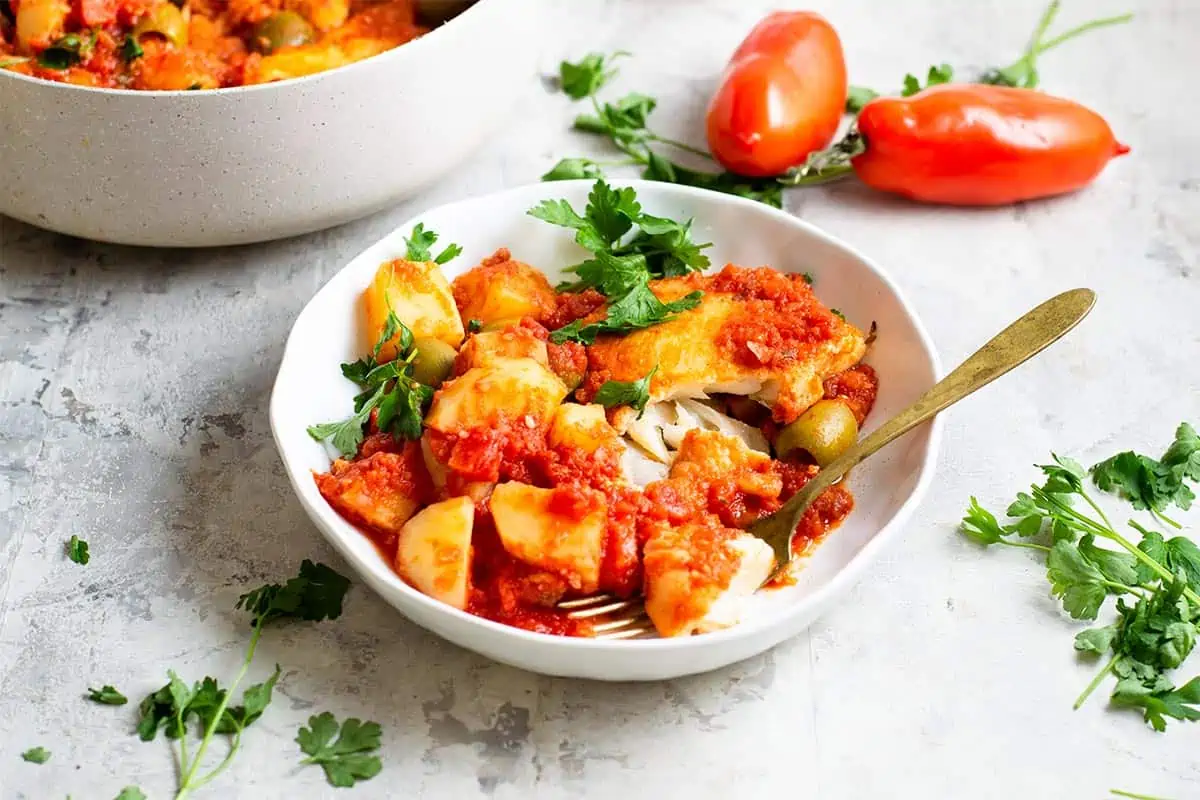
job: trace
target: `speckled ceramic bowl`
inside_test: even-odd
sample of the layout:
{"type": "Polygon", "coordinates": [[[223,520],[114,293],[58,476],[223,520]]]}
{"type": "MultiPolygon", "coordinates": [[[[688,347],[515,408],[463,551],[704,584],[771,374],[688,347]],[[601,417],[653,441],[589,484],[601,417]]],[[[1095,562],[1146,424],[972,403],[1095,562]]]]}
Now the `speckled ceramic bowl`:
{"type": "MultiPolygon", "coordinates": [[[[717,633],[669,640],[611,641],[566,638],[528,632],[470,615],[421,594],[401,580],[369,539],[338,515],[319,494],[311,472],[328,470],[331,454],[306,434],[307,425],[345,416],[357,389],[340,375],[337,364],[359,358],[359,296],[382,262],[405,254],[404,238],[418,221],[465,250],[442,269],[451,280],[503,245],[511,248],[515,257],[546,271],[553,283],[562,278],[561,268],[585,257],[569,231],[530,218],[525,211],[545,199],[564,198],[583,209],[591,182],[573,181],[532,185],[436,208],[410,220],[354,259],[325,285],[301,312],[288,339],[270,403],[270,420],[275,441],[299,500],[314,523],[370,587],[412,620],[449,640],[503,662],[546,674],[609,680],[665,679],[710,670],[753,656],[802,631],[854,583],[887,540],[898,534],[933,478],[940,432],[939,420],[911,432],[857,468],[848,480],[855,497],[855,511],[809,557],[796,585],[756,595],[740,625],[717,633]]],[[[713,264],[771,265],[781,270],[813,273],[818,296],[864,328],[875,320],[880,334],[866,359],[880,375],[880,392],[866,428],[872,429],[913,402],[936,381],[940,368],[932,345],[914,311],[883,271],[847,245],[784,213],[748,200],[671,184],[630,181],[647,212],[676,219],[694,218],[694,239],[715,243],[709,253],[713,264]]]]}
{"type": "Polygon", "coordinates": [[[47,82],[0,69],[0,213],[50,230],[101,241],[154,246],[216,246],[270,240],[329,227],[375,212],[428,184],[463,161],[500,123],[535,76],[540,0],[481,0],[460,15],[420,39],[369,59],[334,70],[280,83],[197,92],[144,92],[88,88],[47,82]]]}

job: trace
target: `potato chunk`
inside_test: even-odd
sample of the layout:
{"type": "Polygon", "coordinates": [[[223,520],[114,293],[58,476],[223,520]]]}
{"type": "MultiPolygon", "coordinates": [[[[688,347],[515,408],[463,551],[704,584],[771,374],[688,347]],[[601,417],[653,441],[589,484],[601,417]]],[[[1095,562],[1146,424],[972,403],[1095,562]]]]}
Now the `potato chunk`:
{"type": "Polygon", "coordinates": [[[430,494],[429,478],[422,463],[419,446],[412,442],[400,453],[382,451],[356,461],[335,460],[328,473],[313,475],[319,490],[334,509],[349,519],[388,534],[396,534],[430,494]]]}
{"type": "MultiPolygon", "coordinates": [[[[373,346],[383,332],[389,309],[411,330],[414,336],[436,338],[457,349],[464,337],[464,330],[448,284],[435,262],[419,262],[397,259],[380,266],[373,281],[364,291],[362,297],[368,345],[373,346]]],[[[381,362],[396,358],[397,336],[386,344],[380,354],[381,362]]]]}
{"type": "Polygon", "coordinates": [[[567,390],[558,377],[545,366],[530,358],[504,359],[488,367],[477,367],[444,384],[436,394],[425,422],[428,427],[446,434],[457,434],[461,431],[479,428],[490,428],[505,419],[536,428],[548,423],[555,409],[566,395],[567,390]]]}
{"type": "Polygon", "coordinates": [[[607,513],[606,502],[603,495],[595,491],[576,487],[568,488],[544,489],[517,482],[499,484],[493,491],[490,505],[498,534],[506,551],[519,560],[562,577],[577,592],[587,594],[597,590],[603,553],[607,513]]]}
{"type": "Polygon", "coordinates": [[[557,407],[548,435],[547,442],[551,447],[579,449],[587,453],[593,453],[600,448],[607,445],[620,445],[620,439],[616,430],[608,423],[603,406],[597,404],[583,405],[568,403],[557,407]]]}
{"type": "Polygon", "coordinates": [[[773,563],[773,554],[769,545],[747,533],[720,525],[715,519],[674,528],[662,524],[645,545],[643,562],[647,613],[661,636],[670,637],[709,632],[738,624],[745,601],[768,579],[773,563]]]}
{"type": "Polygon", "coordinates": [[[424,594],[459,609],[466,609],[471,557],[471,541],[474,518],[474,504],[469,497],[457,497],[428,506],[407,521],[400,532],[396,556],[396,565],[399,575],[424,594]]]}
{"type": "Polygon", "coordinates": [[[529,358],[548,366],[549,362],[546,342],[540,339],[527,329],[522,327],[513,327],[502,331],[491,331],[478,333],[469,337],[463,346],[455,363],[455,370],[460,373],[474,367],[484,367],[493,365],[502,359],[529,358]]]}
{"type": "Polygon", "coordinates": [[[509,250],[501,248],[475,268],[455,279],[453,286],[454,298],[463,319],[477,319],[485,323],[503,319],[513,319],[528,316],[540,322],[554,312],[557,302],[553,289],[543,274],[527,264],[512,259],[509,250]]]}

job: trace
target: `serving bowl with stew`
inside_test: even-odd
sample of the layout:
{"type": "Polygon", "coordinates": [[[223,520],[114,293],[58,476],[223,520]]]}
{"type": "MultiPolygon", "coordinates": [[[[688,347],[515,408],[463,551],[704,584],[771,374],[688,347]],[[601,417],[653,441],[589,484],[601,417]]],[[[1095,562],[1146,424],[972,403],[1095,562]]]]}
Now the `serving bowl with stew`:
{"type": "Polygon", "coordinates": [[[0,107],[0,213],[39,227],[94,240],[149,246],[217,246],[271,240],[334,226],[387,207],[455,168],[496,130],[535,77],[541,0],[478,0],[442,24],[416,18],[410,0],[363,3],[356,0],[257,0],[227,5],[245,12],[234,21],[224,11],[205,17],[197,0],[176,4],[166,0],[127,0],[110,4],[71,0],[88,8],[133,8],[111,25],[75,32],[60,0],[5,0],[0,16],[9,8],[0,41],[0,107]],[[27,49],[18,49],[17,36],[28,38],[27,49]],[[186,50],[172,43],[190,35],[186,50]]]}
{"type": "MultiPolygon", "coordinates": [[[[352,260],[317,293],[297,318],[285,348],[270,403],[270,419],[275,441],[296,495],[314,524],[369,586],[411,620],[450,641],[508,664],[544,674],[606,680],[657,680],[708,671],[754,656],[801,632],[848,589],[911,515],[934,476],[941,425],[936,420],[890,445],[846,478],[855,506],[847,518],[806,554],[793,582],[751,596],[736,626],[699,635],[619,641],[555,635],[524,630],[464,611],[421,593],[396,573],[396,554],[386,552],[333,508],[321,492],[313,475],[328,473],[334,455],[306,431],[314,423],[344,418],[359,390],[338,371],[338,363],[355,361],[365,353],[360,321],[363,292],[376,279],[381,264],[406,257],[406,241],[418,223],[440,235],[439,246],[454,242],[463,252],[440,267],[447,280],[465,274],[501,248],[511,248],[511,257],[544,272],[552,284],[567,276],[561,270],[587,257],[567,229],[552,227],[526,213],[543,201],[565,199],[580,211],[586,205],[591,182],[569,181],[526,186],[435,208],[411,220],[352,260]]],[[[817,297],[865,331],[873,322],[877,332],[864,360],[878,376],[878,393],[863,430],[868,431],[910,404],[937,380],[940,370],[935,350],[915,312],[883,270],[848,245],[787,214],[748,200],[687,187],[629,180],[645,213],[674,220],[692,220],[693,240],[713,243],[708,252],[714,272],[729,263],[747,266],[768,265],[781,272],[812,276],[817,297]]]]}

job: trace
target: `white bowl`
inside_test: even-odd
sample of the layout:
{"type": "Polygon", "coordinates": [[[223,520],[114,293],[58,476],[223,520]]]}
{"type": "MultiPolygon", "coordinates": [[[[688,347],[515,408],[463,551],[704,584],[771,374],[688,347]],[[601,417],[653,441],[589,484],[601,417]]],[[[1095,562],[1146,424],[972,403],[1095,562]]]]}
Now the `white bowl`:
{"type": "Polygon", "coordinates": [[[279,83],[207,91],[151,92],[87,88],[46,81],[0,69],[0,212],[39,227],[88,239],[151,246],[217,246],[270,240],[334,226],[387,207],[456,167],[499,126],[535,77],[541,14],[526,1],[482,0],[417,41],[342,68],[279,83]]]}
{"type": "MultiPolygon", "coordinates": [[[[330,454],[304,432],[307,425],[346,416],[356,389],[339,374],[338,363],[359,358],[357,299],[381,262],[404,255],[403,238],[417,221],[442,235],[439,245],[457,241],[465,252],[442,269],[453,279],[502,245],[555,280],[561,267],[580,261],[584,254],[568,231],[528,217],[525,212],[543,199],[565,198],[582,211],[591,182],[572,181],[531,185],[439,207],[414,218],[355,258],[321,289],[300,314],[289,337],[271,398],[270,419],[276,443],[297,495],[313,522],[373,589],[413,621],[451,641],[502,662],[544,674],[608,680],[654,680],[704,672],[751,657],[802,631],[864,571],[886,540],[897,534],[920,500],[933,476],[940,430],[937,420],[898,440],[856,470],[848,480],[857,504],[850,517],[815,550],[794,586],[759,594],[740,625],[725,631],[682,639],[615,642],[557,637],[523,631],[464,613],[424,596],[400,580],[368,539],[334,512],[317,491],[311,472],[328,469],[330,454]]],[[[678,219],[695,218],[695,240],[715,243],[708,252],[716,268],[728,262],[813,273],[818,296],[864,328],[876,320],[880,333],[867,359],[880,376],[880,390],[867,429],[901,411],[934,383],[940,370],[933,346],[911,307],[881,270],[851,248],[802,221],[758,203],[711,192],[655,182],[629,181],[647,212],[678,219]]]]}

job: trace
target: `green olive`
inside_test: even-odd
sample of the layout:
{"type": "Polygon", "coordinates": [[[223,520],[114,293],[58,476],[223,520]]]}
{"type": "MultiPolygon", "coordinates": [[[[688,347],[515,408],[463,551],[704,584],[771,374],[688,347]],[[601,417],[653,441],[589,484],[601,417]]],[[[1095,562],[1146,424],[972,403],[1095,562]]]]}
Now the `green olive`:
{"type": "Polygon", "coordinates": [[[421,383],[436,388],[440,386],[452,370],[457,353],[450,345],[438,339],[425,337],[414,339],[415,356],[412,363],[414,379],[421,383]]]}
{"type": "Polygon", "coordinates": [[[311,24],[300,14],[290,11],[279,11],[268,16],[255,26],[253,40],[256,49],[261,53],[269,54],[282,48],[308,44],[314,41],[315,33],[311,24]]]}
{"type": "Polygon", "coordinates": [[[481,327],[481,332],[487,332],[502,331],[519,324],[523,318],[519,317],[511,317],[498,319],[486,323],[481,327]]]}
{"type": "Polygon", "coordinates": [[[776,451],[779,457],[784,457],[790,451],[799,449],[807,451],[819,466],[825,467],[852,446],[858,438],[858,426],[854,414],[846,403],[836,400],[821,400],[814,404],[797,419],[780,430],[776,443],[776,451]]]}
{"type": "Polygon", "coordinates": [[[188,43],[188,20],[184,12],[169,1],[156,3],[138,22],[131,33],[136,42],[141,42],[146,36],[160,36],[176,48],[185,48],[188,43]]]}

